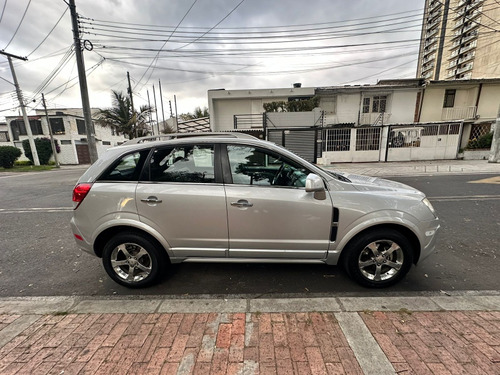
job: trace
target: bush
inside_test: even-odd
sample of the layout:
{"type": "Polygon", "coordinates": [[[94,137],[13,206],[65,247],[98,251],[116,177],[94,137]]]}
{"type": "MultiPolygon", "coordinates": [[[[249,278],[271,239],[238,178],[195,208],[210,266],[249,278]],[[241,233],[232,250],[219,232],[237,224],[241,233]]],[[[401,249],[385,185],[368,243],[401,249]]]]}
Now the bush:
{"type": "Polygon", "coordinates": [[[475,138],[469,141],[466,147],[466,149],[490,149],[491,147],[493,137],[493,133],[491,132],[489,133],[484,135],[478,138],[475,138]]]}
{"type": "Polygon", "coordinates": [[[14,163],[22,154],[21,150],[16,147],[12,146],[0,146],[0,166],[4,168],[8,169],[13,167],[14,163]]]}
{"type": "MultiPolygon", "coordinates": [[[[52,148],[51,144],[50,139],[46,138],[36,138],[34,141],[40,163],[40,165],[48,165],[50,158],[52,155],[52,148]]],[[[26,157],[34,164],[34,161],[29,142],[27,139],[22,142],[26,157]]]]}
{"type": "Polygon", "coordinates": [[[22,161],[17,161],[13,164],[16,166],[30,166],[34,164],[29,160],[20,160],[22,161]]]}

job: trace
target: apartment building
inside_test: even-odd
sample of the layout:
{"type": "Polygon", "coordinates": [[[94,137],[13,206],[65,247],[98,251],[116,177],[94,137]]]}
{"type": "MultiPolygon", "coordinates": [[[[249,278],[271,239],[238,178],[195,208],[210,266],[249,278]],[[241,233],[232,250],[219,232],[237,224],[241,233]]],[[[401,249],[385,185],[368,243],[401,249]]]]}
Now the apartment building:
{"type": "Polygon", "coordinates": [[[417,77],[430,80],[479,79],[500,77],[500,5],[497,0],[426,0],[423,21],[419,59],[417,70],[417,77]]]}

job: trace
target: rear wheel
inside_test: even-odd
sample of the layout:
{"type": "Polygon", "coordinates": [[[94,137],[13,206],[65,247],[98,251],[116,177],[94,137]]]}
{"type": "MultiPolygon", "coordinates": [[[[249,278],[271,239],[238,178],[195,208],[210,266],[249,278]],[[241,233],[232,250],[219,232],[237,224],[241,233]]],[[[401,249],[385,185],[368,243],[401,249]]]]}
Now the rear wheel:
{"type": "Polygon", "coordinates": [[[413,250],[411,244],[405,236],[398,232],[390,229],[382,229],[384,230],[368,232],[355,239],[344,251],[347,251],[344,261],[344,265],[350,277],[363,286],[375,288],[381,288],[393,285],[403,278],[408,272],[413,261],[413,250]]]}
{"type": "Polygon", "coordinates": [[[105,269],[109,276],[116,282],[130,288],[138,288],[150,285],[157,281],[163,272],[165,263],[165,255],[163,249],[158,249],[156,245],[149,239],[142,235],[134,233],[128,234],[119,234],[111,238],[104,247],[102,260],[105,269]]]}

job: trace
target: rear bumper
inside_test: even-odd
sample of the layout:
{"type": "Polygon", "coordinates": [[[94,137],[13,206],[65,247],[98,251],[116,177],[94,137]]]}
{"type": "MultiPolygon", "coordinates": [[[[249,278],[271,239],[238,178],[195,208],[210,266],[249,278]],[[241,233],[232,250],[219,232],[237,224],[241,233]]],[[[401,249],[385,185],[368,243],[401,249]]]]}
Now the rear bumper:
{"type": "Polygon", "coordinates": [[[76,225],[73,217],[70,222],[71,230],[72,228],[73,237],[76,243],[77,247],[83,251],[84,251],[95,256],[96,256],[92,244],[85,240],[85,238],[76,225]]]}

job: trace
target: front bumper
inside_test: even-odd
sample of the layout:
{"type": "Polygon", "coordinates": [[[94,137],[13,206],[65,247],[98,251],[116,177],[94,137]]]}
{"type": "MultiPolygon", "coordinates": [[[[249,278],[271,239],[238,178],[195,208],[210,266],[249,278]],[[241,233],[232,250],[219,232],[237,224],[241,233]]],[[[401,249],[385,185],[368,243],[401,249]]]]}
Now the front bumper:
{"type": "Polygon", "coordinates": [[[424,233],[424,240],[422,244],[420,256],[418,260],[420,262],[426,258],[435,251],[437,235],[440,229],[439,219],[436,219],[430,222],[426,229],[424,233]]]}

